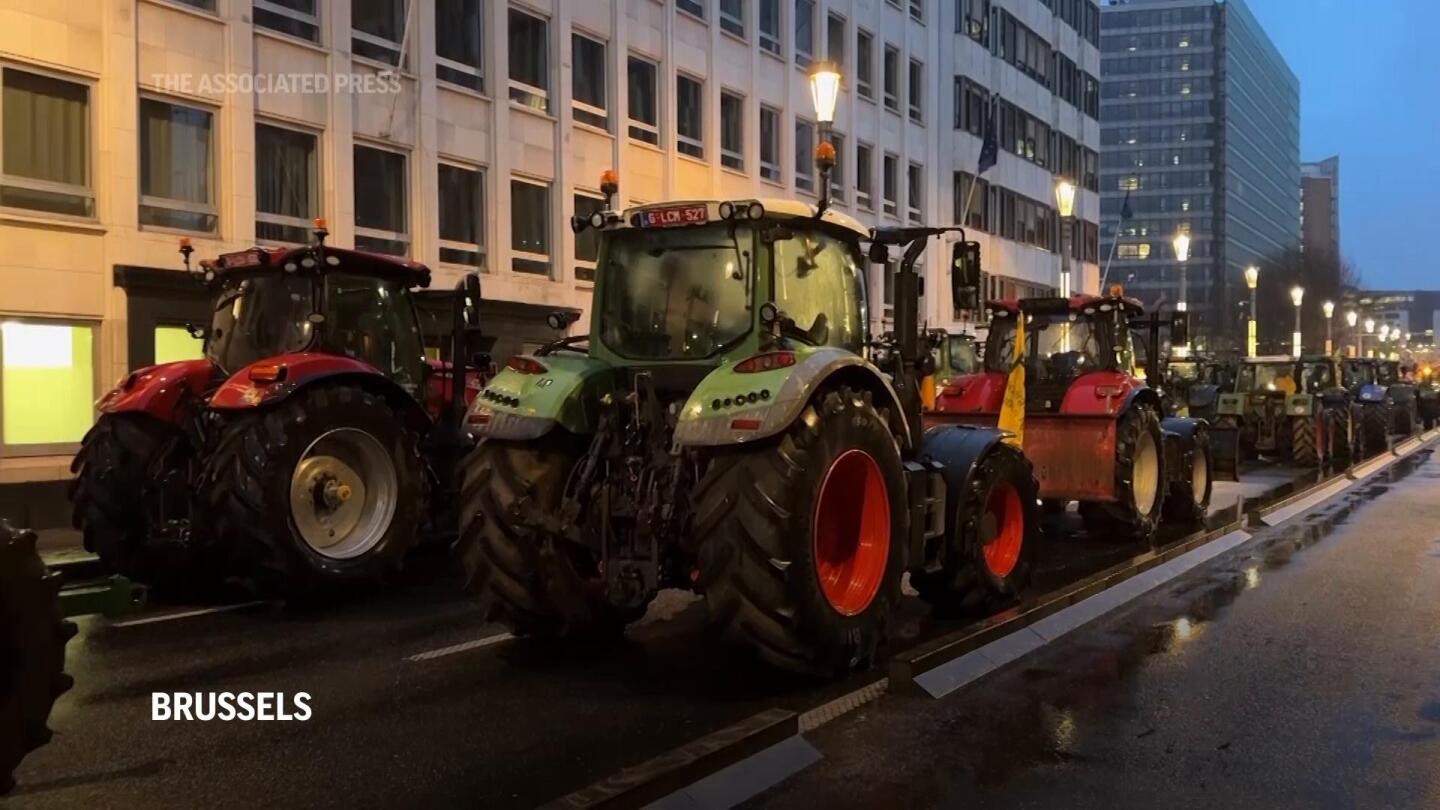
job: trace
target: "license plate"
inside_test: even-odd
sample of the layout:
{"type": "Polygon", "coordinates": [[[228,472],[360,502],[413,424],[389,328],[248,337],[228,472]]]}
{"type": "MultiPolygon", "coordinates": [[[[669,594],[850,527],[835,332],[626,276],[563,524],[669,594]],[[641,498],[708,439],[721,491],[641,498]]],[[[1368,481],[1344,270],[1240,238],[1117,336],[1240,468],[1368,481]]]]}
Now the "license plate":
{"type": "Polygon", "coordinates": [[[701,224],[708,221],[708,207],[703,204],[645,210],[641,212],[641,227],[662,227],[701,224]]]}
{"type": "Polygon", "coordinates": [[[235,268],[253,266],[259,265],[263,263],[263,258],[261,252],[254,250],[251,250],[242,252],[225,254],[219,257],[225,268],[235,268]]]}

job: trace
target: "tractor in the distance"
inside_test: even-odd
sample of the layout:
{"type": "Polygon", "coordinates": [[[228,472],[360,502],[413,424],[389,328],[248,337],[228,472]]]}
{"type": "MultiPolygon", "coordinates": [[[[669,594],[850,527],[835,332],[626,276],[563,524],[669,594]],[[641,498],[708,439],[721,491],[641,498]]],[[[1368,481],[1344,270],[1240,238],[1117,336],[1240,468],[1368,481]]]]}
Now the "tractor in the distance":
{"type": "Polygon", "coordinates": [[[974,373],[981,367],[980,348],[974,336],[966,333],[953,333],[940,329],[933,329],[926,332],[935,369],[922,380],[922,397],[925,409],[929,411],[934,409],[938,390],[949,384],[956,377],[974,373]]]}
{"type": "Polygon", "coordinates": [[[1238,432],[1240,445],[1247,458],[1262,456],[1299,465],[1338,469],[1351,463],[1356,438],[1350,393],[1345,386],[1345,368],[1338,358],[1324,355],[1308,355],[1297,359],[1291,356],[1263,356],[1243,359],[1231,390],[1220,393],[1215,433],[1238,432]]]}
{"type": "Polygon", "coordinates": [[[1232,385],[1235,372],[1234,366],[1211,356],[1195,354],[1181,359],[1170,359],[1163,374],[1164,384],[1170,394],[1168,415],[1204,419],[1212,423],[1216,417],[1219,393],[1232,385]]]}
{"type": "MultiPolygon", "coordinates": [[[[837,674],[872,661],[902,594],[902,573],[931,601],[977,606],[1012,600],[1027,580],[1036,500],[1030,464],[998,431],[963,428],[922,430],[919,382],[934,363],[918,322],[919,277],[913,268],[930,238],[955,231],[953,286],[977,287],[980,249],[957,228],[868,228],[827,206],[777,199],[671,202],[612,211],[617,179],[608,171],[602,181],[607,209],[571,226],[599,231],[599,259],[588,335],[568,337],[510,361],[474,403],[468,421],[482,441],[465,464],[460,552],[481,601],[517,634],[555,638],[614,633],[642,615],[660,588],[685,588],[704,594],[713,625],[775,666],[812,674],[837,674]],[[871,340],[864,296],[867,262],[884,262],[893,247],[904,251],[896,283],[896,325],[892,337],[871,340]]],[[[834,158],[822,146],[817,156],[823,173],[834,158]]]]}
{"type": "Polygon", "coordinates": [[[1206,424],[1200,420],[1164,417],[1161,394],[1136,375],[1131,320],[1142,314],[1141,304],[1116,289],[1103,296],[1084,295],[989,302],[991,319],[982,372],[955,379],[940,392],[932,422],[992,425],[999,419],[1012,366],[1017,331],[1024,331],[1024,451],[1036,468],[1041,497],[1055,507],[1078,500],[1081,514],[1091,532],[1130,535],[1152,542],[1163,515],[1185,522],[1202,521],[1207,511],[1214,477],[1206,424]]]}
{"type": "Polygon", "coordinates": [[[1358,428],[1367,457],[1387,449],[1389,435],[1410,436],[1421,428],[1419,392],[1416,386],[1401,377],[1398,361],[1373,358],[1350,358],[1343,361],[1347,383],[1356,404],[1358,428]]]}
{"type": "MultiPolygon", "coordinates": [[[[98,401],[100,416],[73,462],[74,523],[83,531],[86,546],[117,572],[164,590],[182,590],[236,576],[266,592],[290,595],[379,580],[398,568],[424,527],[453,535],[453,520],[434,518],[430,505],[454,503],[454,467],[472,443],[463,429],[464,411],[480,384],[466,362],[479,356],[485,339],[478,333],[479,280],[467,274],[455,299],[451,363],[426,362],[411,289],[429,285],[430,271],[416,262],[326,246],[324,223],[317,221],[316,240],[311,246],[253,249],[221,256],[192,271],[213,293],[213,318],[204,331],[204,358],[137,369],[98,401]]],[[[190,270],[190,245],[182,240],[186,269],[190,270]]]]}

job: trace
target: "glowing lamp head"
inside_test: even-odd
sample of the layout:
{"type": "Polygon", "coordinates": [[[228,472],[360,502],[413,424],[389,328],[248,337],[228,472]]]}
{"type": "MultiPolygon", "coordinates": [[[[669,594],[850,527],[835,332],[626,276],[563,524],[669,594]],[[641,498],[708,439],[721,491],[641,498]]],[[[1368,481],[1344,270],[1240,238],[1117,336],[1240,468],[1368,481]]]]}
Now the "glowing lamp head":
{"type": "Polygon", "coordinates": [[[1253,290],[1258,287],[1258,281],[1260,270],[1258,266],[1252,265],[1246,268],[1244,272],[1246,283],[1249,289],[1253,290]]]}
{"type": "Polygon", "coordinates": [[[1290,293],[1291,300],[1295,307],[1299,308],[1302,304],[1304,295],[1304,288],[1298,285],[1291,288],[1290,293]]]}
{"type": "Polygon", "coordinates": [[[1372,318],[1366,318],[1364,322],[1364,329],[1366,333],[1374,333],[1375,329],[1375,320],[1372,318]]]}
{"type": "Polygon", "coordinates": [[[1379,338],[1382,342],[1388,340],[1390,332],[1390,327],[1387,323],[1380,326],[1379,334],[1379,338]]]}
{"type": "Polygon", "coordinates": [[[1347,324],[1350,328],[1354,328],[1357,324],[1358,320],[1358,313],[1353,310],[1347,311],[1345,316],[1347,324]]]}
{"type": "Polygon", "coordinates": [[[833,62],[824,61],[815,63],[809,77],[811,92],[817,120],[823,124],[833,123],[840,89],[841,77],[837,66],[833,62]]]}
{"type": "Polygon", "coordinates": [[[1333,317],[1335,306],[1335,302],[1327,300],[1322,303],[1322,309],[1326,318],[1328,319],[1333,317]]]}
{"type": "Polygon", "coordinates": [[[1182,232],[1176,235],[1173,240],[1173,244],[1176,260],[1183,262],[1188,260],[1190,249],[1191,239],[1188,233],[1182,232]]]}
{"type": "Polygon", "coordinates": [[[1055,193],[1059,214],[1063,219],[1073,216],[1076,189],[1074,185],[1066,180],[1060,180],[1055,187],[1055,193]]]}

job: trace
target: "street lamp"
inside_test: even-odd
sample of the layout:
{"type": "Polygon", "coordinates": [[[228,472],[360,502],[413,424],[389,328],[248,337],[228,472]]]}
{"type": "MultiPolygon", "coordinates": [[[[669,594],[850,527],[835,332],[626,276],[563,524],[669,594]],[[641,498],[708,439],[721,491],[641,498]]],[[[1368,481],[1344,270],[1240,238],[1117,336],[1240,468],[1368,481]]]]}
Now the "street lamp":
{"type": "MultiPolygon", "coordinates": [[[[1062,298],[1068,299],[1071,294],[1071,278],[1070,259],[1074,206],[1076,194],[1076,187],[1066,179],[1061,178],[1056,182],[1055,193],[1061,228],[1061,253],[1059,293],[1062,298]]],[[[1066,322],[1062,327],[1062,351],[1069,352],[1069,326],[1066,322]]]]}
{"type": "Polygon", "coordinates": [[[1375,327],[1375,319],[1367,317],[1364,323],[1364,331],[1361,336],[1361,340],[1360,353],[1362,357],[1366,356],[1364,352],[1363,340],[1366,335],[1374,335],[1375,327]]]}
{"type": "Polygon", "coordinates": [[[1249,319],[1247,331],[1247,355],[1253,357],[1257,355],[1257,290],[1260,270],[1258,266],[1252,265],[1245,268],[1245,279],[1250,292],[1250,304],[1249,319]]]}
{"type": "Polygon", "coordinates": [[[828,208],[830,193],[830,171],[835,164],[836,156],[834,146],[828,142],[830,125],[833,123],[841,84],[841,75],[836,64],[828,61],[818,61],[813,64],[809,77],[812,100],[820,131],[815,153],[821,184],[819,209],[822,213],[828,208]]]}
{"type": "MultiPolygon", "coordinates": [[[[1353,336],[1358,320],[1358,313],[1353,309],[1346,312],[1346,316],[1347,327],[1353,336]]],[[[1358,356],[1359,352],[1358,346],[1356,348],[1356,354],[1352,356],[1358,356]]]]}
{"type": "Polygon", "coordinates": [[[1173,238],[1173,245],[1175,256],[1180,265],[1180,285],[1178,301],[1176,307],[1177,311],[1188,311],[1188,290],[1186,265],[1189,255],[1191,240],[1190,236],[1182,230],[1173,238]]]}
{"type": "Polygon", "coordinates": [[[1301,307],[1304,295],[1304,288],[1296,284],[1290,291],[1291,298],[1295,308],[1295,328],[1293,334],[1293,346],[1292,353],[1295,358],[1300,358],[1302,351],[1302,344],[1301,307]]]}
{"type": "Polygon", "coordinates": [[[1325,353],[1328,357],[1333,351],[1333,318],[1335,307],[1335,303],[1330,300],[1325,300],[1322,305],[1322,309],[1326,319],[1326,328],[1325,353]]]}

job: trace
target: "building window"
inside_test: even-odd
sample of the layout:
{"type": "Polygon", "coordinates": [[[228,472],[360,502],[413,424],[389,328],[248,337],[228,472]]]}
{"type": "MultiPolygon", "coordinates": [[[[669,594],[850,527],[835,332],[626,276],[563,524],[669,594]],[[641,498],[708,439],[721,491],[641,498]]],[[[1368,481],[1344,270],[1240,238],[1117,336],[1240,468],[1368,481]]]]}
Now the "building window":
{"type": "Polygon", "coordinates": [[[741,96],[722,91],[720,100],[721,130],[721,163],[726,167],[738,170],[744,170],[744,100],[741,96]]]}
{"type": "Polygon", "coordinates": [[[827,19],[827,59],[837,66],[842,77],[846,75],[845,64],[846,21],[844,17],[831,13],[827,19]]]}
{"type": "Polygon", "coordinates": [[[989,183],[966,172],[954,172],[954,202],[955,220],[960,222],[965,228],[987,232],[991,231],[988,214],[989,198],[989,183]]]}
{"type": "Polygon", "coordinates": [[[509,81],[509,97],[511,101],[542,112],[549,112],[548,83],[548,25],[546,20],[511,8],[508,15],[509,81]]]}
{"type": "MultiPolygon", "coordinates": [[[[575,235],[575,278],[579,281],[593,282],[598,261],[599,231],[594,228],[587,228],[575,235]]],[[[574,216],[587,219],[594,214],[604,210],[604,200],[589,193],[576,192],[573,196],[574,216]]]]}
{"type": "Polygon", "coordinates": [[[909,118],[916,123],[923,123],[923,104],[924,88],[923,65],[919,60],[911,59],[909,65],[908,85],[907,89],[908,97],[908,108],[909,118]]]}
{"type": "Polygon", "coordinates": [[[215,12],[215,0],[178,0],[178,2],[191,7],[210,12],[215,12]]]}
{"type": "Polygon", "coordinates": [[[3,71],[3,91],[0,95],[0,191],[0,205],[82,217],[94,217],[94,197],[90,174],[90,112],[88,102],[89,87],[85,85],[6,67],[3,71]]]}
{"type": "Polygon", "coordinates": [[[898,180],[898,157],[887,153],[883,156],[882,165],[882,182],[883,212],[893,216],[897,214],[898,208],[898,192],[897,188],[898,180]]]}
{"type": "Polygon", "coordinates": [[[910,162],[907,173],[907,189],[908,211],[909,221],[918,223],[922,221],[923,184],[923,168],[918,164],[910,162]]]}
{"type": "Polygon", "coordinates": [[[844,169],[845,163],[845,136],[841,133],[831,130],[827,136],[829,141],[835,149],[835,162],[830,173],[830,195],[832,200],[842,203],[846,200],[847,194],[844,169]]]}
{"type": "Polygon", "coordinates": [[[705,9],[703,0],[675,0],[675,5],[677,9],[692,15],[702,20],[705,20],[705,9]]]}
{"type": "Polygon", "coordinates": [[[795,185],[798,190],[815,191],[814,169],[814,135],[815,131],[812,123],[797,118],[795,126],[795,185]]]}
{"type": "Polygon", "coordinates": [[[606,86],[607,65],[606,44],[575,32],[572,36],[572,58],[573,62],[572,79],[572,109],[574,120],[608,131],[609,125],[606,86]]]}
{"type": "Polygon", "coordinates": [[[909,15],[914,21],[924,23],[924,0],[910,0],[909,5],[909,15]]]}
{"type": "Polygon", "coordinates": [[[899,54],[898,47],[886,44],[884,52],[882,71],[883,75],[883,99],[885,107],[890,110],[898,112],[899,54]]]}
{"type": "Polygon", "coordinates": [[[808,67],[812,60],[814,51],[814,23],[815,5],[814,0],[795,0],[795,63],[802,67],[808,67]]]}
{"type": "Polygon", "coordinates": [[[746,35],[744,16],[744,0],[721,0],[719,14],[720,27],[724,31],[743,39],[746,35]]]}
{"type": "Polygon", "coordinates": [[[631,138],[655,145],[659,144],[657,64],[632,54],[628,60],[628,102],[629,134],[631,138]]]}
{"type": "Polygon", "coordinates": [[[213,232],[217,225],[213,183],[214,171],[212,128],[213,116],[212,112],[142,97],[140,104],[140,225],[203,232],[213,232]]]}
{"type": "Polygon", "coordinates": [[[697,158],[704,158],[703,129],[703,87],[700,80],[681,74],[677,74],[676,126],[678,150],[682,153],[697,158]]]}
{"type": "Polygon", "coordinates": [[[439,256],[440,262],[487,269],[484,253],[484,175],[480,170],[442,163],[438,167],[437,177],[440,245],[439,256]]]}
{"type": "Polygon", "coordinates": [[[550,212],[549,199],[550,187],[548,183],[516,177],[511,177],[511,193],[512,267],[514,272],[550,276],[550,212]]]}
{"type": "Polygon", "coordinates": [[[257,123],[255,140],[256,172],[256,235],[259,240],[299,244],[308,243],[313,219],[319,215],[318,150],[318,139],[314,134],[270,125],[257,123]]]}
{"type": "Polygon", "coordinates": [[[405,36],[407,5],[406,0],[352,0],[352,50],[355,55],[397,66],[403,61],[401,51],[405,36]]]}
{"type": "Polygon", "coordinates": [[[255,25],[312,42],[320,42],[320,33],[317,0],[254,0],[253,9],[253,21],[255,25]]]}
{"type": "Polygon", "coordinates": [[[956,77],[956,128],[964,130],[978,138],[983,138],[989,105],[989,93],[986,88],[968,79],[956,77]]]}
{"type": "Polygon", "coordinates": [[[408,177],[406,156],[397,152],[357,144],[354,148],[353,163],[356,249],[399,256],[408,256],[410,247],[408,220],[408,177]]]}
{"type": "Polygon", "coordinates": [[[855,177],[856,203],[859,208],[866,210],[873,210],[873,147],[860,141],[856,146],[855,177]]]}
{"type": "Polygon", "coordinates": [[[781,182],[780,153],[780,111],[761,105],[760,112],[760,175],[763,179],[778,183],[781,182]]]}
{"type": "Polygon", "coordinates": [[[483,74],[481,0],[436,0],[436,76],[439,80],[478,91],[484,91],[483,74]]]}
{"type": "Polygon", "coordinates": [[[989,49],[989,34],[990,0],[960,0],[960,11],[958,21],[959,31],[989,49]]]}
{"type": "Polygon", "coordinates": [[[93,404],[96,398],[95,325],[58,321],[6,320],[0,323],[0,454],[8,456],[57,454],[74,449],[94,422],[93,404]]]}
{"type": "Polygon", "coordinates": [[[778,56],[782,54],[782,47],[780,37],[781,24],[780,9],[780,0],[759,0],[758,16],[759,26],[759,44],[762,50],[778,56]]]}
{"type": "Polygon", "coordinates": [[[870,33],[862,29],[857,29],[856,42],[856,88],[859,95],[864,98],[873,100],[873,38],[870,33]]]}

